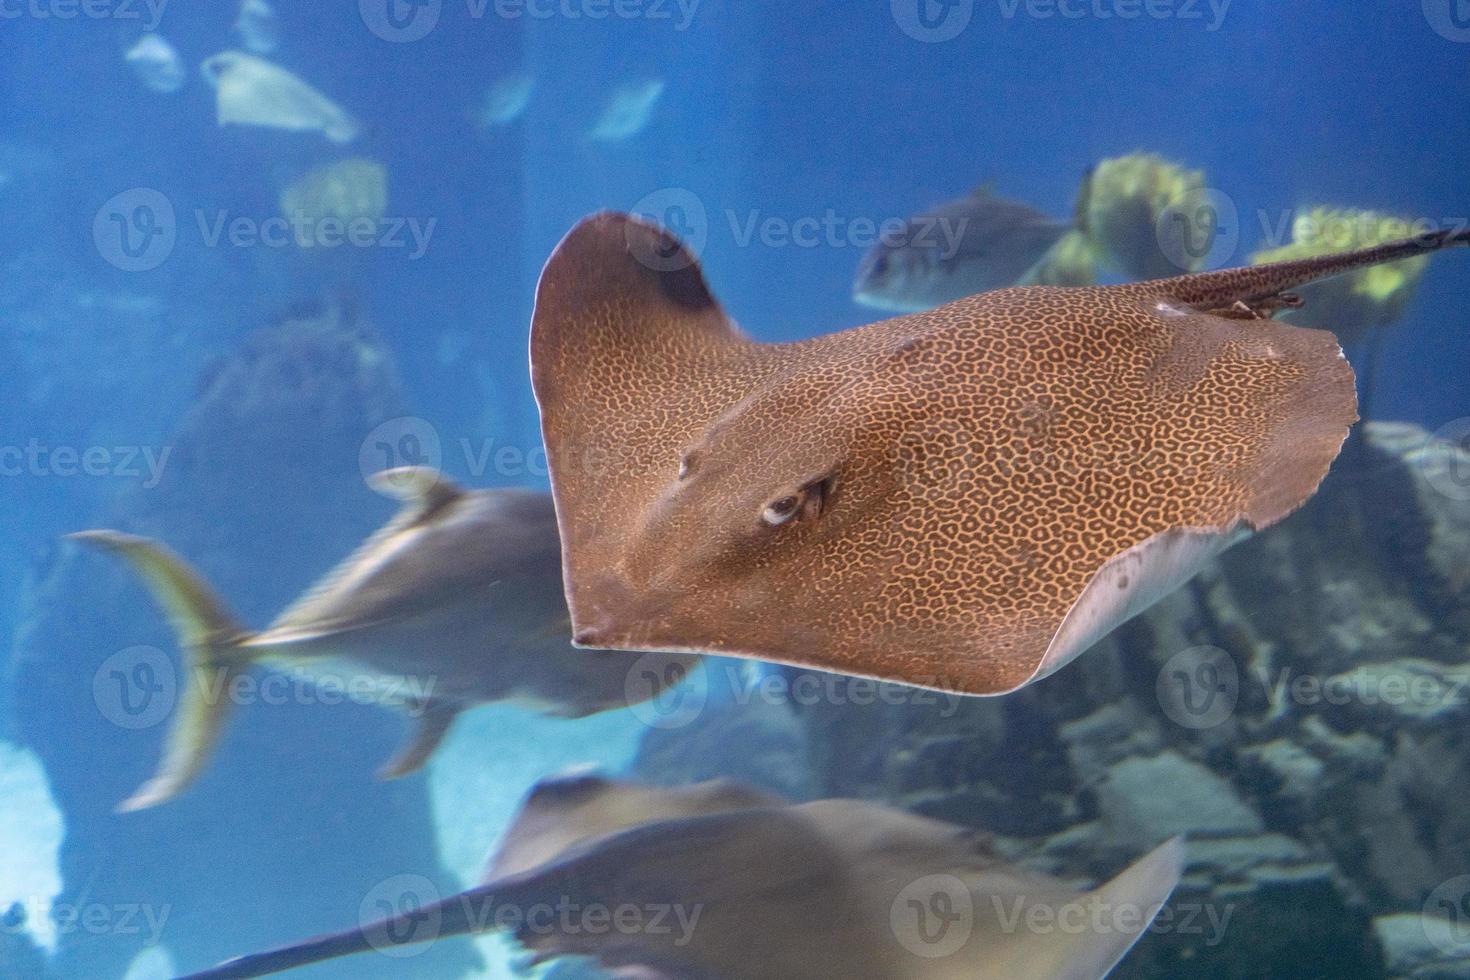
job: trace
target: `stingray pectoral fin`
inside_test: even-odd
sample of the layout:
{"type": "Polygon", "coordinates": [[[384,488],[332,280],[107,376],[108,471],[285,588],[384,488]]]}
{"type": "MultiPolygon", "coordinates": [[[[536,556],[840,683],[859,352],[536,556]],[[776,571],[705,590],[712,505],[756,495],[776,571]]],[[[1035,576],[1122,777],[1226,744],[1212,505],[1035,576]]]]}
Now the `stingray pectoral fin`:
{"type": "Polygon", "coordinates": [[[69,535],[70,539],[120,555],[133,566],[164,610],[179,638],[185,663],[185,677],[181,680],[174,721],[166,740],[163,758],[154,776],[118,808],[122,812],[146,809],[177,797],[201,773],[224,726],[230,703],[228,694],[232,680],[247,669],[253,657],[242,645],[251,637],[234,620],[199,574],[164,546],[145,538],[101,529],[69,535]]]}
{"type": "Polygon", "coordinates": [[[1249,535],[1249,531],[1237,525],[1234,529],[1216,530],[1182,528],[1161,532],[1107,561],[1071,608],[1046,651],[1031,680],[1040,680],[1066,665],[1121,624],[1143,612],[1198,573],[1208,561],[1249,535]]]}
{"type": "Polygon", "coordinates": [[[1058,980],[1101,980],[1114,968],[1149,928],[1179,882],[1185,863],[1185,846],[1182,839],[1175,837],[1159,846],[1101,887],[1086,896],[1083,901],[1101,910],[1098,929],[1087,929],[1076,935],[1061,933],[1066,962],[1052,975],[1058,980]]]}
{"type": "Polygon", "coordinates": [[[409,741],[384,766],[379,772],[379,778],[394,779],[414,773],[423,766],[445,738],[460,710],[459,704],[443,701],[429,701],[423,708],[417,719],[417,725],[409,741]]]}

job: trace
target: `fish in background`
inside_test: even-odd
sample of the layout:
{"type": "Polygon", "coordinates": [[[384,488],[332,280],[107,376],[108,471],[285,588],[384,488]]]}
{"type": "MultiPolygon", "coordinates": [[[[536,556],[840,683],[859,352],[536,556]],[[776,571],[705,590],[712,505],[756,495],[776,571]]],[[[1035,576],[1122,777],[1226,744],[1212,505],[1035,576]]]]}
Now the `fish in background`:
{"type": "Polygon", "coordinates": [[[1071,223],[1058,221],[1023,203],[998,196],[985,185],[965,197],[945,203],[905,221],[902,230],[873,246],[860,262],[853,288],[853,298],[862,305],[900,312],[919,312],[971,295],[1018,284],[1089,285],[1095,280],[1090,249],[1071,223]]]}
{"type": "Polygon", "coordinates": [[[124,55],[125,60],[145,86],[153,91],[165,94],[177,92],[184,86],[187,74],[181,58],[172,45],[160,35],[151,33],[142,36],[124,55]]]}
{"type": "Polygon", "coordinates": [[[626,140],[645,129],[665,89],[665,82],[659,78],[640,82],[625,84],[616,89],[598,120],[589,133],[589,138],[596,141],[611,142],[626,140]]]}
{"type": "Polygon", "coordinates": [[[268,55],[274,52],[279,45],[281,32],[279,20],[272,6],[265,0],[242,0],[237,18],[233,26],[246,50],[256,54],[268,55]]]}
{"type": "Polygon", "coordinates": [[[242,52],[225,51],[206,59],[201,66],[202,75],[216,90],[217,121],[220,126],[233,124],[274,128],[292,131],[317,131],[333,142],[344,144],[356,139],[360,128],[356,120],[334,102],[289,71],[263,59],[242,52]]]}
{"type": "Polygon", "coordinates": [[[590,956],[618,976],[696,980],[789,980],[830,977],[845,980],[974,980],[978,978],[1097,980],[1105,976],[1144,934],[1179,882],[1185,852],[1179,838],[1166,842],[1096,889],[1086,891],[1005,861],[973,830],[875,803],[833,799],[795,805],[734,781],[718,780],[674,788],[655,788],[590,775],[547,779],[533,788],[486,870],[485,883],[454,897],[346,931],[230,961],[181,980],[221,980],[262,976],[350,954],[375,950],[403,957],[409,944],[501,928],[533,952],[532,966],[563,956],[590,956]],[[593,927],[573,916],[530,918],[540,908],[601,909],[614,915],[619,928],[593,927]],[[1018,922],[1077,922],[1094,921],[1093,928],[1015,928],[1018,922]],[[654,914],[661,918],[634,928],[629,916],[654,914]]]}
{"type": "Polygon", "coordinates": [[[140,574],[179,635],[188,677],[179,682],[180,701],[158,773],[118,809],[130,812],[164,803],[182,792],[203,770],[226,720],[229,686],[256,662],[294,672],[306,682],[328,679],[351,690],[371,683],[372,700],[407,710],[417,718],[416,733],[380,774],[391,779],[418,770],[442,741],[459,712],[490,701],[519,703],[558,717],[575,718],[652,699],[684,678],[699,660],[692,655],[639,655],[573,649],[564,597],[554,508],[549,495],[510,489],[465,491],[427,467],[406,467],[377,474],[373,488],[404,501],[399,513],[259,633],[241,627],[197,572],[157,542],[113,531],[86,531],[71,538],[122,556],[140,574]]]}
{"type": "Polygon", "coordinates": [[[534,78],[527,74],[514,74],[498,80],[487,89],[480,103],[471,113],[472,118],[482,129],[509,125],[518,119],[528,107],[534,88],[534,78]]]}

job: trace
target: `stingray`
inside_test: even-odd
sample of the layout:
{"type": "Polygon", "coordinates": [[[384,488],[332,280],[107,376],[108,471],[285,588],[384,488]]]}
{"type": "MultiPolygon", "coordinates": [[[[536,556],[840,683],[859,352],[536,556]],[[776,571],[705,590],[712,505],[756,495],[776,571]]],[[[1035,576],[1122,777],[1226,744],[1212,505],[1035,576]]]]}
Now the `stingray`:
{"type": "Polygon", "coordinates": [[[1117,626],[1184,582],[1223,548],[1284,518],[1314,494],[1356,418],[1354,376],[1332,334],[1275,322],[1272,312],[1299,304],[1288,289],[1347,270],[1470,243],[1467,234],[1429,236],[1340,255],[1109,287],[1015,287],[973,296],[928,311],[793,343],[760,343],[744,337],[714,299],[694,257],[668,232],[629,216],[603,213],[583,221],[561,242],[541,274],[529,349],[561,534],[566,584],[576,643],[597,647],[735,655],[976,695],[1007,693],[1058,669],[1117,626]]]}
{"type": "Polygon", "coordinates": [[[359,134],[359,123],[334,102],[289,71],[264,59],[238,51],[225,51],[210,57],[201,64],[202,75],[216,90],[217,123],[221,126],[230,124],[260,126],[295,131],[319,131],[334,143],[349,143],[359,134]]]}
{"type": "Polygon", "coordinates": [[[532,791],[478,888],[400,916],[268,952],[238,958],[183,980],[256,977],[348,954],[503,926],[542,960],[565,955],[592,956],[608,969],[650,980],[788,980],[831,976],[850,980],[1094,980],[1105,975],[1145,931],[1179,880],[1184,849],[1177,839],[1167,842],[1091,893],[1002,861],[973,831],[868,802],[830,799],[796,806],[734,782],[718,781],[673,789],[657,789],[585,776],[544,782],[532,791]],[[536,915],[542,909],[567,909],[566,916],[536,915]]]}
{"type": "Polygon", "coordinates": [[[408,744],[381,771],[389,779],[420,769],[444,738],[458,712],[485,702],[514,702],[558,717],[576,718],[646,700],[684,677],[696,662],[691,656],[660,656],[651,662],[632,654],[602,651],[589,657],[571,647],[552,504],[545,494],[509,489],[465,491],[429,468],[408,467],[377,474],[374,488],[405,501],[399,513],[261,632],[252,633],[239,625],[199,574],[158,542],[113,531],[86,531],[72,538],[119,554],[134,566],[166,612],[181,639],[188,675],[180,684],[180,702],[158,772],[119,809],[138,810],[171,800],[199,776],[226,720],[231,682],[256,662],[297,672],[308,682],[332,681],[415,715],[418,725],[408,744]]]}

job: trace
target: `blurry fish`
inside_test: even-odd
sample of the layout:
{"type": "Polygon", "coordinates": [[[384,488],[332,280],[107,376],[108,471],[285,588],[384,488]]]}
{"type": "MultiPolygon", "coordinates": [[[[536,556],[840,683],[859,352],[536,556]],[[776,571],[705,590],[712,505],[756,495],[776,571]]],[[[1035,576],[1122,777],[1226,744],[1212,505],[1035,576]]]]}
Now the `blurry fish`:
{"type": "Polygon", "coordinates": [[[923,311],[966,296],[1018,284],[1055,279],[1054,285],[1088,285],[1092,280],[1090,261],[1071,265],[1079,271],[1058,275],[1043,272],[1048,257],[1065,242],[1076,241],[1071,225],[1054,220],[1023,203],[1002,198],[983,186],[964,198],[951,201],[906,221],[900,234],[890,235],[869,250],[859,265],[853,289],[854,300],[867,306],[903,312],[923,311]]]}
{"type": "MultiPolygon", "coordinates": [[[[346,226],[361,219],[368,219],[375,223],[381,220],[386,212],[387,198],[387,170],[382,164],[372,159],[352,158],[321,166],[294,181],[282,190],[279,199],[280,212],[289,219],[317,225],[330,218],[346,226]]],[[[311,247],[314,243],[310,237],[295,240],[300,247],[311,247]]]]}
{"type": "Polygon", "coordinates": [[[358,122],[328,98],[290,72],[268,61],[240,52],[227,51],[212,56],[201,65],[202,75],[216,88],[217,118],[219,126],[231,124],[262,126],[295,131],[319,131],[336,143],[348,143],[357,137],[359,128],[358,122]]]}
{"type": "Polygon", "coordinates": [[[472,115],[476,123],[484,128],[511,124],[522,115],[528,106],[534,87],[534,80],[530,75],[516,74],[499,80],[487,90],[480,104],[472,115]]]}
{"type": "Polygon", "coordinates": [[[1094,891],[1081,892],[1055,879],[1005,863],[970,830],[873,803],[833,799],[795,805],[727,780],[663,790],[586,776],[545,781],[533,789],[488,867],[485,884],[442,902],[337,934],[234,960],[182,980],[257,977],[353,953],[381,950],[402,956],[402,945],[520,923],[515,937],[533,951],[535,964],[560,956],[592,956],[619,976],[692,980],[787,980],[830,977],[845,980],[975,980],[981,978],[1096,980],[1106,975],[1145,932],[1179,880],[1184,854],[1180,840],[1170,840],[1094,891]],[[659,914],[661,926],[589,928],[575,916],[528,922],[527,911],[542,907],[610,910],[622,924],[632,915],[659,914]],[[1016,922],[1081,922],[1098,923],[1092,928],[1016,929],[1016,922]]]}
{"type": "Polygon", "coordinates": [[[621,86],[615,90],[608,104],[589,134],[589,138],[598,141],[620,141],[631,137],[642,131],[648,124],[654,109],[665,89],[664,81],[656,79],[621,86]]]}
{"type": "Polygon", "coordinates": [[[371,684],[377,700],[407,709],[419,719],[416,734],[382,772],[387,779],[413,772],[429,758],[460,711],[485,702],[513,701],[562,717],[576,718],[657,696],[665,684],[678,683],[699,658],[664,654],[650,661],[635,655],[573,650],[564,600],[554,510],[548,495],[516,490],[465,491],[426,468],[403,468],[378,474],[374,488],[405,501],[402,511],[258,634],[240,627],[206,584],[182,559],[150,540],[111,531],[87,531],[71,537],[121,555],[141,574],[180,636],[189,677],[180,683],[180,706],[158,773],[120,808],[134,811],[171,800],[199,775],[223,726],[229,699],[218,695],[256,662],[296,671],[302,677],[371,684]]]}
{"type": "Polygon", "coordinates": [[[280,24],[275,12],[267,0],[242,0],[234,28],[246,50],[259,54],[272,54],[278,46],[280,39],[280,24]]]}
{"type": "Polygon", "coordinates": [[[179,91],[186,79],[186,71],[180,57],[171,44],[159,35],[150,33],[142,36],[123,56],[142,82],[151,90],[165,94],[179,91]]]}

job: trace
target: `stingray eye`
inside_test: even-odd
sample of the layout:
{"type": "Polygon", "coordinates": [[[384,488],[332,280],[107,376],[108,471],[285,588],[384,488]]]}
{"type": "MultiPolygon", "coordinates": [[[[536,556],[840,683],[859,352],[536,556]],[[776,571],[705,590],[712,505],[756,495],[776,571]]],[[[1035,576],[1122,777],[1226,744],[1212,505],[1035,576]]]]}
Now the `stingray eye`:
{"type": "Polygon", "coordinates": [[[798,513],[802,498],[797,495],[790,495],[778,499],[766,505],[762,512],[761,518],[764,523],[773,527],[780,526],[788,522],[798,513]]]}

